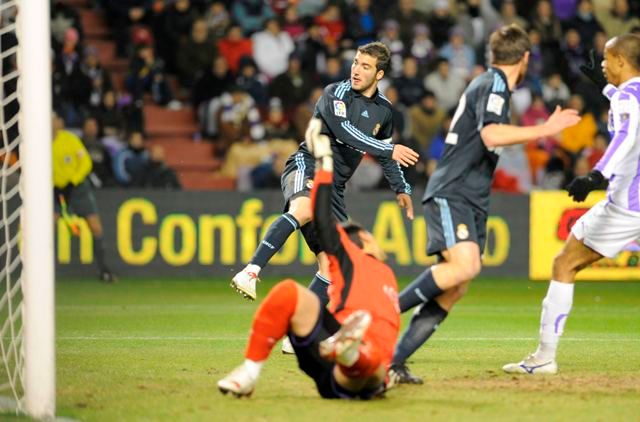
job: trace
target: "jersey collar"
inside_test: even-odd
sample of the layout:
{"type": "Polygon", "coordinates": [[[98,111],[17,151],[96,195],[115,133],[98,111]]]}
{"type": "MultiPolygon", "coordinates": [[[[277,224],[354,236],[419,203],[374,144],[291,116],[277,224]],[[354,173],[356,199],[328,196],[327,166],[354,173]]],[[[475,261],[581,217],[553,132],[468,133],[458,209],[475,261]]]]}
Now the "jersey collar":
{"type": "Polygon", "coordinates": [[[503,80],[507,88],[507,92],[511,92],[508,88],[509,86],[507,78],[504,72],[500,69],[496,67],[492,66],[491,65],[490,70],[498,74],[503,80]]]}

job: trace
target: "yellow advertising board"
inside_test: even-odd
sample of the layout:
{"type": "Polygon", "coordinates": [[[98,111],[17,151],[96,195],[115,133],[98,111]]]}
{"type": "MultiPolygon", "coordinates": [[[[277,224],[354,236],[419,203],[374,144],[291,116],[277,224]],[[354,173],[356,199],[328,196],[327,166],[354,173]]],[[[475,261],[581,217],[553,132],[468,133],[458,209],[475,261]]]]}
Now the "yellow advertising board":
{"type": "MultiPolygon", "coordinates": [[[[605,192],[592,192],[584,203],[576,203],[563,191],[534,191],[530,198],[530,278],[538,280],[549,280],[552,275],[553,260],[564,244],[575,221],[599,201],[605,199],[605,192]]],[[[639,242],[633,242],[613,259],[602,259],[578,274],[577,279],[582,280],[640,280],[640,246],[639,242]]]]}

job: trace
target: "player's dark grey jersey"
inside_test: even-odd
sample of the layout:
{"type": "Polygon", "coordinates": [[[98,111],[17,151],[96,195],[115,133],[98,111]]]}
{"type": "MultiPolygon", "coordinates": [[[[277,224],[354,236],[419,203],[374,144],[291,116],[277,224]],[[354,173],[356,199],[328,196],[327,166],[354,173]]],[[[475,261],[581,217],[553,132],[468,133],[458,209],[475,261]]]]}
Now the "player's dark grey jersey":
{"type": "MultiPolygon", "coordinates": [[[[394,149],[391,141],[393,129],[391,103],[378,91],[370,98],[353,91],[349,80],[328,85],[325,89],[323,94],[316,105],[314,116],[320,118],[323,122],[321,132],[330,137],[333,152],[334,166],[334,184],[338,190],[343,189],[346,183],[354,173],[365,153],[372,155],[379,161],[384,170],[384,174],[393,190],[397,193],[411,193],[411,187],[406,181],[398,163],[390,158],[394,149]]],[[[300,146],[299,151],[312,156],[304,142],[300,146]]]]}
{"type": "Polygon", "coordinates": [[[478,209],[488,212],[490,191],[494,172],[501,148],[488,149],[481,139],[480,132],[483,127],[489,124],[510,124],[510,95],[506,77],[502,71],[494,67],[473,79],[462,95],[446,137],[444,153],[429,181],[423,198],[423,202],[435,197],[464,199],[478,209]]]}

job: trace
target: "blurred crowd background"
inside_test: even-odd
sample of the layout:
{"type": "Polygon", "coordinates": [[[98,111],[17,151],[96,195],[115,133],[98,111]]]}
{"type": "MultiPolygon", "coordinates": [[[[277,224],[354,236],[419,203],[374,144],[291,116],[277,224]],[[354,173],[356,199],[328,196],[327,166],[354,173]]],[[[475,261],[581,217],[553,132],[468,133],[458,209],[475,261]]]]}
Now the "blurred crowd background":
{"type": "MultiPolygon", "coordinates": [[[[512,119],[515,124],[531,125],[544,121],[556,105],[578,109],[583,117],[582,122],[552,138],[537,139],[525,146],[504,149],[494,183],[495,190],[526,193],[533,189],[561,189],[576,175],[586,174],[603,153],[610,139],[607,129],[608,102],[579,70],[591,48],[599,65],[607,38],[640,29],[640,0],[272,0],[52,0],[51,7],[53,85],[54,107],[67,126],[82,138],[94,161],[93,183],[97,187],[127,187],[249,190],[279,187],[279,177],[285,161],[303,139],[304,130],[324,85],[347,78],[357,46],[378,39],[392,51],[391,67],[379,88],[394,103],[394,142],[411,146],[421,153],[421,162],[405,174],[418,189],[425,184],[443,151],[445,135],[462,90],[473,77],[487,69],[487,36],[500,25],[515,23],[528,30],[533,45],[527,80],[512,93],[512,119]]],[[[384,187],[381,167],[367,156],[351,182],[351,189],[374,189],[384,187]]]]}

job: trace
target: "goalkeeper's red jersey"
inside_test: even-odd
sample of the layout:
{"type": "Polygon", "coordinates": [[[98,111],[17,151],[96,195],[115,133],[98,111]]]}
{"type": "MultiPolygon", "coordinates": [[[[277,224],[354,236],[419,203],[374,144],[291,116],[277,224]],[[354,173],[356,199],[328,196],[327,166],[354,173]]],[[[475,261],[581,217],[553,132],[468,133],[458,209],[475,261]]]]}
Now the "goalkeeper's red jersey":
{"type": "Polygon", "coordinates": [[[370,341],[378,347],[383,356],[383,361],[387,366],[391,362],[400,325],[400,315],[396,277],[389,266],[366,253],[349,239],[348,235],[332,216],[331,205],[332,173],[319,170],[316,174],[312,195],[314,214],[314,222],[322,249],[329,256],[330,264],[331,284],[328,291],[330,299],[329,308],[339,322],[343,322],[349,314],[357,310],[365,310],[371,313],[372,322],[365,336],[365,341],[370,341]]]}

